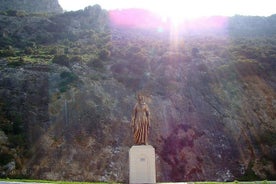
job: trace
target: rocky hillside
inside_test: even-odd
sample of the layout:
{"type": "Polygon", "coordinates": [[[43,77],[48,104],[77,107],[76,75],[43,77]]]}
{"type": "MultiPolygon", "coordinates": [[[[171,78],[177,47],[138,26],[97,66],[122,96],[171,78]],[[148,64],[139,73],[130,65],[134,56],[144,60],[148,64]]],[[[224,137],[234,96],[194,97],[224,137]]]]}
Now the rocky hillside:
{"type": "Polygon", "coordinates": [[[148,27],[143,22],[147,17],[132,24],[121,24],[128,20],[121,19],[120,24],[115,20],[128,17],[125,12],[107,12],[97,5],[83,10],[56,15],[18,17],[13,15],[1,15],[0,66],[0,177],[22,177],[57,180],[92,181],[128,181],[128,151],[132,145],[130,122],[131,111],[135,103],[136,92],[143,92],[151,110],[152,125],[150,131],[150,144],[156,148],[157,174],[157,181],[199,181],[206,180],[219,181],[276,179],[276,64],[276,41],[275,16],[265,17],[217,17],[186,23],[187,29],[179,28],[179,34],[165,26],[170,23],[160,25],[154,16],[155,23],[148,27]]]}
{"type": "Polygon", "coordinates": [[[62,13],[63,11],[57,0],[0,0],[0,5],[1,3],[0,10],[0,11],[13,10],[20,11],[24,11],[28,13],[62,13]]]}

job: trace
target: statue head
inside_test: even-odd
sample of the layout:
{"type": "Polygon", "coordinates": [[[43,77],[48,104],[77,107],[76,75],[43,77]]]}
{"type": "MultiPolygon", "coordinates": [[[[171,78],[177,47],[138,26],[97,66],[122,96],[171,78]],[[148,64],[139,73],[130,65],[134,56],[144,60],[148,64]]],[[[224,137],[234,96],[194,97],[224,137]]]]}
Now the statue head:
{"type": "Polygon", "coordinates": [[[140,92],[139,94],[138,92],[137,97],[138,102],[144,102],[144,97],[140,92]]]}

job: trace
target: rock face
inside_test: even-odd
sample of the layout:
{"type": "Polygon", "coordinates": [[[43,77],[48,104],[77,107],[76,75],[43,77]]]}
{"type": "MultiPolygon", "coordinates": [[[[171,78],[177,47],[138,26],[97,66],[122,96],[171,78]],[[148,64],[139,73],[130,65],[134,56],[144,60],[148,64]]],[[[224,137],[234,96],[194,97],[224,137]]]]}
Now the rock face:
{"type": "MultiPolygon", "coordinates": [[[[177,40],[168,32],[156,32],[155,30],[124,28],[107,21],[106,12],[96,5],[79,12],[73,12],[60,15],[29,20],[4,16],[4,20],[24,21],[21,29],[5,27],[0,30],[8,31],[10,38],[15,34],[19,45],[12,42],[1,42],[0,77],[0,177],[11,177],[22,176],[41,179],[87,181],[128,181],[128,152],[132,144],[132,135],[129,121],[137,92],[143,92],[151,111],[150,143],[156,151],[157,181],[197,181],[208,180],[217,181],[275,179],[276,174],[275,163],[276,137],[276,77],[275,52],[276,42],[273,38],[274,31],[267,37],[254,32],[254,37],[243,36],[243,29],[238,30],[236,17],[231,19],[228,27],[218,35],[201,33],[178,35],[177,40]],[[48,39],[32,44],[39,37],[46,34],[48,39]],[[35,27],[35,32],[29,35],[28,30],[35,27]]],[[[272,21],[274,17],[269,17],[265,21],[272,21]]]]}
{"type": "Polygon", "coordinates": [[[0,11],[15,10],[19,11],[23,11],[31,13],[47,13],[45,12],[52,13],[62,13],[63,10],[62,9],[58,2],[58,0],[0,0],[1,8],[0,6],[0,11]]]}

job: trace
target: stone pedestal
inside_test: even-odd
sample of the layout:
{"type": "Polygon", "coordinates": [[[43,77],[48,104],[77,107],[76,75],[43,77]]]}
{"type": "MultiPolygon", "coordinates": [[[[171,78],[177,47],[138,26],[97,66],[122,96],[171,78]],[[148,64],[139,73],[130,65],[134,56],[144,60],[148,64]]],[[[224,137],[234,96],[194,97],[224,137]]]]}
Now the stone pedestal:
{"type": "Polygon", "coordinates": [[[150,145],[140,145],[138,146],[132,146],[129,152],[129,182],[130,184],[149,183],[156,183],[156,178],[155,157],[155,149],[150,145]]]}

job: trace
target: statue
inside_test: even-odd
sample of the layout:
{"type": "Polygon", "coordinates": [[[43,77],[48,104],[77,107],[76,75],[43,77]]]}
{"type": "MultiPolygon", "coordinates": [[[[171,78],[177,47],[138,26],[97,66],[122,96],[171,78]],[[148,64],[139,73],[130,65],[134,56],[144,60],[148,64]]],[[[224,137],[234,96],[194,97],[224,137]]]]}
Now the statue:
{"type": "Polygon", "coordinates": [[[148,143],[148,138],[150,123],[150,114],[148,105],[145,102],[144,96],[143,96],[140,94],[138,94],[137,97],[137,101],[138,101],[134,107],[132,115],[131,123],[134,136],[134,144],[137,145],[147,145],[148,143]]]}

